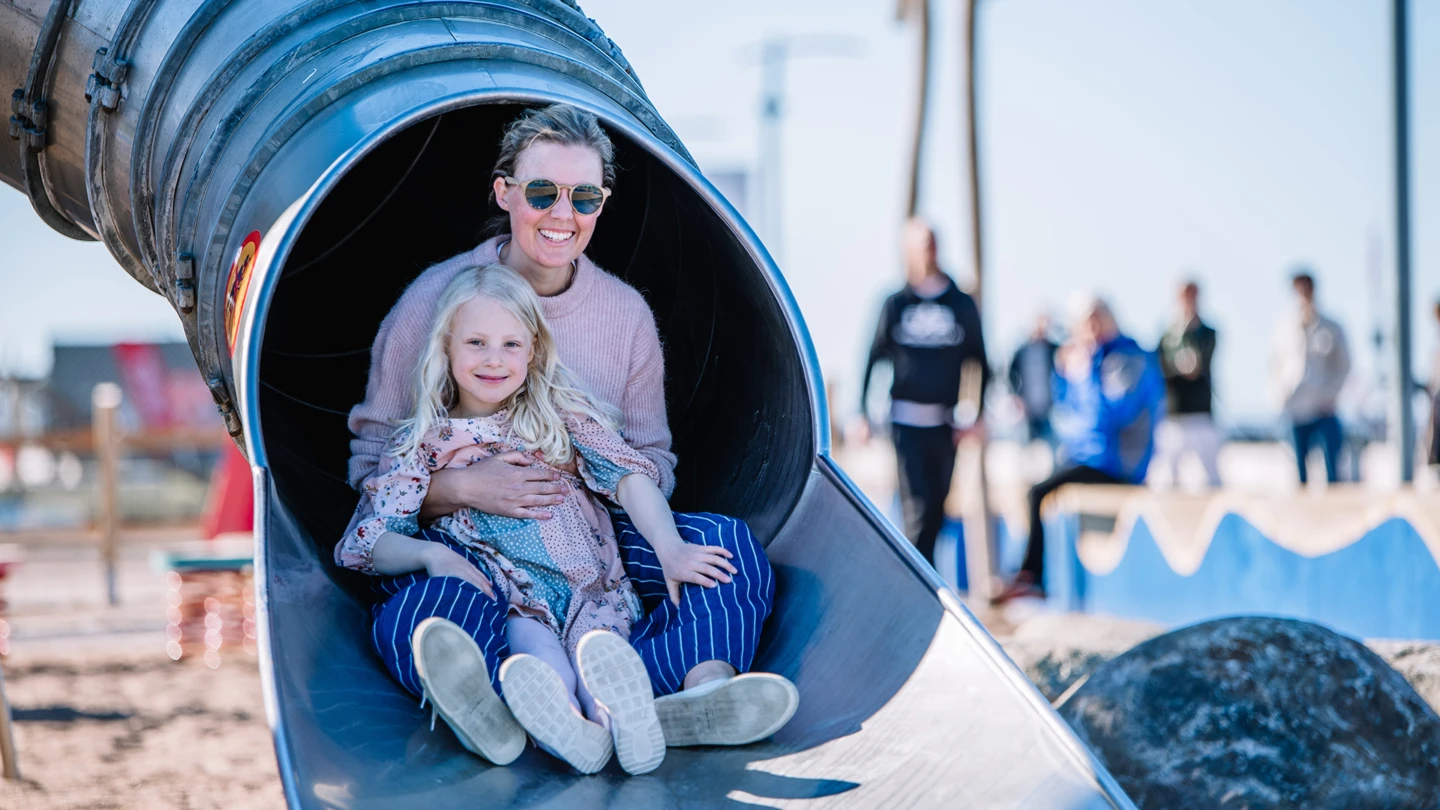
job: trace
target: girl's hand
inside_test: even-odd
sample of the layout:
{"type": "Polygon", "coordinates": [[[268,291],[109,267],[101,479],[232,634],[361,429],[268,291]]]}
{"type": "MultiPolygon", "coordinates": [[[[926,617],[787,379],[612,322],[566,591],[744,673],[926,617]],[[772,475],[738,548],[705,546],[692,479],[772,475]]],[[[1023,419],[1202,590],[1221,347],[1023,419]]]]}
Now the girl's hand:
{"type": "Polygon", "coordinates": [[[734,555],[723,547],[690,544],[677,537],[668,543],[652,544],[661,563],[665,582],[672,603],[679,606],[682,583],[688,583],[710,588],[716,587],[718,583],[730,583],[737,570],[728,560],[734,555]]]}
{"type": "Polygon", "coordinates": [[[454,577],[459,578],[475,586],[493,600],[497,598],[492,585],[486,576],[463,556],[446,546],[436,543],[429,543],[434,548],[425,550],[425,570],[430,577],[454,577]]]}

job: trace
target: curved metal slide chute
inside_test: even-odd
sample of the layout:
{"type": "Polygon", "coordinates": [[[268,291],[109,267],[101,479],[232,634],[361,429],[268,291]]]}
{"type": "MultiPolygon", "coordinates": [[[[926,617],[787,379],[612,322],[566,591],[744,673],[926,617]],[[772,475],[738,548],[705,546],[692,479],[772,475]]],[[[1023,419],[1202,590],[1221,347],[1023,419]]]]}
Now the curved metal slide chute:
{"type": "Polygon", "coordinates": [[[52,49],[50,79],[14,108],[20,130],[41,130],[0,157],[0,179],[34,196],[76,230],[101,238],[131,274],[172,301],[229,426],[254,466],[258,503],[256,562],[265,697],[287,799],[293,808],[473,807],[930,806],[1089,808],[1132,805],[932,570],[859,493],[828,457],[828,422],[813,348],[783,278],[746,224],[706,181],[653,107],[618,49],[572,3],[561,0],[247,0],[56,0],[65,4],[58,39],[40,42],[46,4],[0,4],[0,80],[23,88],[36,44],[52,49]],[[675,507],[742,516],[766,545],[778,577],[778,600],[756,666],[793,678],[803,699],[795,719],[770,741],[738,749],[674,749],[654,775],[579,777],[533,750],[509,768],[490,767],[464,751],[388,678],[370,647],[368,609],[354,576],[331,565],[329,552],[357,498],[343,481],[349,440],[344,414],[363,394],[370,341],[398,292],[427,265],[475,245],[488,209],[488,175],[502,126],[527,104],[575,103],[599,115],[616,139],[621,177],[590,252],[598,263],[646,293],[667,347],[667,403],[680,459],[675,507]],[[48,113],[43,123],[26,116],[37,100],[48,113]]]}

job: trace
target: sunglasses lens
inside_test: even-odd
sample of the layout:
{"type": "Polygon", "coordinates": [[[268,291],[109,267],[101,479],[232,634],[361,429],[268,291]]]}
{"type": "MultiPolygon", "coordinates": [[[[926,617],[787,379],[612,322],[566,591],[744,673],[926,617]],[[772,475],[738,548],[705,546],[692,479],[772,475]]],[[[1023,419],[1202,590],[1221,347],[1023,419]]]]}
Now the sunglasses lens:
{"type": "Polygon", "coordinates": [[[605,198],[602,190],[594,185],[584,184],[575,187],[571,193],[571,202],[576,212],[586,215],[592,214],[599,210],[604,202],[605,198]]]}
{"type": "Polygon", "coordinates": [[[525,185],[525,196],[529,205],[536,210],[547,210],[556,204],[559,196],[559,190],[553,182],[546,180],[534,180],[525,185]]]}

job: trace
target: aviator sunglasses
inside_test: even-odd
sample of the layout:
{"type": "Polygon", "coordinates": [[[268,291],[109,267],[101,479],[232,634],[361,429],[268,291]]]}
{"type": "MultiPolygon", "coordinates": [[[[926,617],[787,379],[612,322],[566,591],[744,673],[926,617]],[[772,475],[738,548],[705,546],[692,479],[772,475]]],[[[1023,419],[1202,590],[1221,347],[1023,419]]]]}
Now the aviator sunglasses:
{"type": "Polygon", "coordinates": [[[562,190],[569,193],[571,206],[576,213],[583,215],[590,215],[599,211],[610,194],[612,189],[598,187],[592,184],[561,185],[547,179],[538,179],[523,183],[513,177],[507,176],[502,178],[508,186],[523,186],[525,199],[532,208],[539,211],[547,211],[558,202],[562,190]]]}

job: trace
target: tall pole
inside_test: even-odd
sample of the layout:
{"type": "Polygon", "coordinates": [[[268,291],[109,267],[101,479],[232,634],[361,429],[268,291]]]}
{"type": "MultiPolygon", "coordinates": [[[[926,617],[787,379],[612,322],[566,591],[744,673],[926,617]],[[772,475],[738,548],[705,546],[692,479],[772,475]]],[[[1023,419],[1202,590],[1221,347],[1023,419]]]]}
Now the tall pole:
{"type": "Polygon", "coordinates": [[[788,41],[784,38],[772,38],[764,41],[762,48],[762,99],[760,145],[761,208],[763,215],[764,238],[770,252],[777,262],[783,265],[782,178],[782,156],[783,150],[782,123],[784,112],[785,69],[788,56],[788,41]]]}
{"type": "Polygon", "coordinates": [[[1396,367],[1393,414],[1400,460],[1400,477],[1403,484],[1413,481],[1414,473],[1415,432],[1411,404],[1412,387],[1410,228],[1407,1],[1393,0],[1393,60],[1396,216],[1396,367]]]}
{"type": "Polygon", "coordinates": [[[918,51],[918,94],[912,139],[911,160],[906,207],[906,217],[917,215],[924,134],[928,117],[929,101],[931,34],[929,0],[902,0],[897,8],[897,17],[902,20],[914,19],[917,23],[919,43],[918,51]]]}
{"type": "Polygon", "coordinates": [[[979,162],[978,129],[977,68],[978,63],[976,19],[980,0],[967,0],[966,5],[964,41],[966,49],[966,77],[967,143],[969,174],[970,219],[972,242],[973,272],[973,285],[971,293],[978,307],[983,310],[982,298],[984,275],[984,259],[981,208],[981,184],[979,162]]]}
{"type": "Polygon", "coordinates": [[[848,37],[814,36],[771,36],[760,43],[760,61],[762,66],[759,153],[757,161],[759,178],[759,216],[762,237],[775,262],[783,267],[783,207],[784,203],[783,162],[783,125],[786,114],[786,69],[791,58],[811,56],[839,56],[852,57],[856,54],[858,41],[848,37]]]}
{"type": "MultiPolygon", "coordinates": [[[[974,495],[966,500],[968,507],[962,517],[965,538],[964,549],[969,593],[973,605],[985,605],[993,595],[991,585],[995,569],[993,547],[993,515],[988,490],[988,473],[986,459],[986,438],[982,432],[965,437],[966,455],[973,456],[973,482],[969,486],[974,495]]],[[[965,71],[966,148],[969,170],[969,199],[973,270],[972,297],[983,314],[984,257],[978,143],[977,11],[980,0],[966,0],[963,42],[965,57],[962,61],[965,71]]],[[[971,362],[962,372],[962,397],[967,388],[973,393],[977,415],[984,392],[980,386],[984,371],[971,362]]]]}

